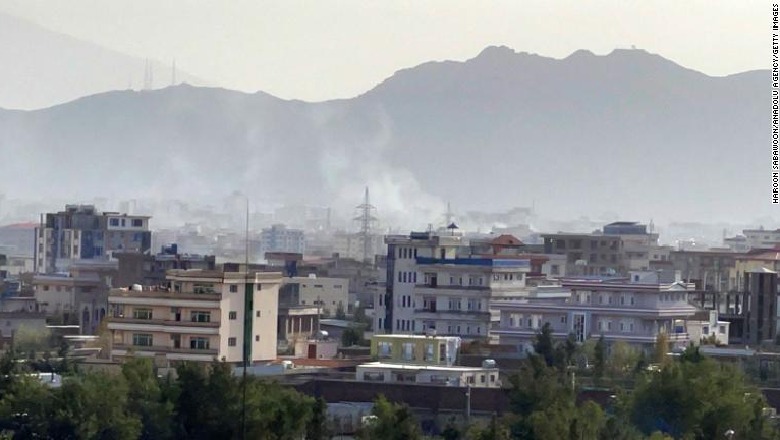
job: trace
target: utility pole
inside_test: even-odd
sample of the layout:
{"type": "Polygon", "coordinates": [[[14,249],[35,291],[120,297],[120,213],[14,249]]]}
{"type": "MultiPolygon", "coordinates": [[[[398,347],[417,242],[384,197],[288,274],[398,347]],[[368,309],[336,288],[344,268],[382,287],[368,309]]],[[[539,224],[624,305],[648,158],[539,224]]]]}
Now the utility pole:
{"type": "Polygon", "coordinates": [[[467,378],[465,397],[466,395],[466,420],[470,425],[471,417],[471,397],[470,384],[467,378]]]}
{"type": "Polygon", "coordinates": [[[249,360],[249,347],[250,341],[248,337],[252,335],[246,331],[247,322],[251,322],[251,310],[247,310],[248,300],[248,295],[252,294],[252,290],[250,290],[249,275],[249,201],[247,196],[246,201],[245,244],[245,254],[244,301],[244,323],[243,354],[242,358],[243,362],[242,381],[242,398],[241,425],[242,439],[246,439],[246,406],[247,384],[247,368],[249,360]]]}

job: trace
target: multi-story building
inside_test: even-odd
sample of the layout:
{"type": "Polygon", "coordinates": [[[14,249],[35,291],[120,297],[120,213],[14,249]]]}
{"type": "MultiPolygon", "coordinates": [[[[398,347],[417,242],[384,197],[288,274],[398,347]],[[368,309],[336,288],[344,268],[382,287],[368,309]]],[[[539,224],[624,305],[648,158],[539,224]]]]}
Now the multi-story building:
{"type": "Polygon", "coordinates": [[[350,258],[361,262],[368,261],[373,261],[376,255],[381,255],[386,253],[386,248],[384,242],[384,236],[379,234],[369,234],[367,246],[364,235],[360,233],[335,232],[332,237],[333,252],[341,258],[350,258]]]}
{"type": "Polygon", "coordinates": [[[109,297],[110,317],[108,328],[112,335],[111,356],[122,359],[132,353],[136,355],[162,357],[169,361],[210,361],[218,358],[233,363],[242,363],[246,352],[246,358],[250,363],[276,359],[278,300],[281,274],[277,272],[240,272],[196,270],[171,270],[167,276],[168,286],[136,286],[112,290],[109,297]]]}
{"type": "Polygon", "coordinates": [[[593,275],[598,276],[611,276],[625,274],[628,268],[624,255],[620,236],[597,233],[588,234],[584,233],[556,233],[554,234],[542,234],[545,254],[561,254],[566,255],[565,273],[569,276],[593,275]]]}
{"type": "Polygon", "coordinates": [[[647,225],[641,224],[637,222],[614,222],[604,226],[602,231],[606,235],[615,235],[621,237],[623,255],[628,270],[636,270],[645,271],[650,269],[650,262],[653,258],[653,253],[658,247],[658,233],[647,232],[647,225]]]}
{"type": "Polygon", "coordinates": [[[179,254],[177,244],[166,245],[162,247],[160,253],[153,255],[125,252],[119,252],[114,254],[118,262],[118,272],[112,283],[113,287],[126,287],[133,284],[152,285],[160,285],[165,283],[167,271],[175,269],[191,269],[216,270],[215,256],[192,254],[179,254]]]}
{"type": "Polygon", "coordinates": [[[346,313],[349,304],[349,297],[348,286],[349,280],[340,278],[334,278],[318,277],[313,274],[307,277],[289,277],[283,278],[281,294],[290,298],[288,301],[303,306],[308,306],[313,305],[319,307],[323,315],[328,316],[334,316],[340,308],[346,313]]]}
{"type": "Polygon", "coordinates": [[[654,272],[632,272],[630,279],[623,278],[567,279],[562,280],[562,290],[558,295],[552,294],[541,295],[523,300],[495,301],[492,306],[500,311],[500,325],[492,332],[498,336],[500,343],[520,346],[529,350],[540,329],[549,322],[554,337],[562,339],[572,333],[579,342],[603,336],[607,342],[623,341],[642,348],[648,349],[653,346],[659,333],[665,333],[671,342],[681,347],[686,347],[690,339],[685,326],[686,320],[694,316],[698,309],[688,304],[688,294],[694,290],[694,285],[654,272]]]}
{"type": "Polygon", "coordinates": [[[262,256],[267,252],[279,252],[298,253],[303,254],[305,249],[304,231],[299,229],[291,229],[282,224],[276,224],[262,230],[260,240],[260,251],[262,256]]]}
{"type": "Polygon", "coordinates": [[[371,354],[379,361],[356,366],[356,380],[363,381],[401,383],[422,383],[448,386],[497,388],[501,386],[498,370],[494,362],[489,361],[481,367],[470,367],[456,366],[456,360],[461,341],[459,337],[426,336],[418,335],[375,335],[371,342],[371,354]]]}
{"type": "Polygon", "coordinates": [[[702,290],[717,292],[724,292],[732,288],[736,281],[736,277],[734,273],[735,264],[740,254],[732,252],[714,251],[672,251],[669,256],[673,269],[679,271],[684,280],[695,283],[702,290]]]}
{"type": "Polygon", "coordinates": [[[48,274],[36,274],[32,280],[35,301],[37,305],[37,310],[58,321],[68,324],[79,324],[81,334],[94,334],[106,314],[108,307],[107,299],[112,277],[116,275],[116,261],[79,260],[71,264],[68,273],[48,274]]]}
{"type": "Polygon", "coordinates": [[[111,212],[98,212],[93,205],[67,205],[64,212],[42,214],[40,224],[35,231],[35,269],[37,273],[52,273],[66,271],[71,263],[76,260],[93,259],[108,259],[114,251],[145,253],[151,247],[151,233],[149,229],[149,216],[132,216],[111,212]]]}
{"type": "Polygon", "coordinates": [[[463,338],[485,338],[489,336],[491,318],[490,309],[490,299],[506,294],[515,295],[525,289],[525,278],[531,269],[530,260],[500,255],[471,255],[469,246],[465,246],[461,236],[455,235],[436,235],[430,232],[422,233],[413,233],[407,236],[387,236],[388,252],[385,291],[380,293],[375,303],[375,329],[380,333],[434,334],[459,336],[463,338]]]}
{"type": "Polygon", "coordinates": [[[746,241],[747,250],[760,249],[771,249],[780,244],[780,229],[770,230],[766,230],[762,228],[757,229],[746,229],[742,231],[746,241]]]}

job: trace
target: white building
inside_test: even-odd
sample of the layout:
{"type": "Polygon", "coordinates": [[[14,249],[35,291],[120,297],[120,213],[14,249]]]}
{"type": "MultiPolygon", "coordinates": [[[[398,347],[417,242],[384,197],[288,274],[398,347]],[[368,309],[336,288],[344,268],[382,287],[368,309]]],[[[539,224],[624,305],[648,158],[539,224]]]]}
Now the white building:
{"type": "Polygon", "coordinates": [[[167,278],[169,284],[164,288],[140,286],[130,289],[113,289],[109,297],[110,315],[108,327],[112,334],[111,356],[121,358],[128,355],[164,357],[168,361],[211,361],[218,358],[233,363],[242,363],[244,342],[247,341],[250,363],[276,359],[278,298],[281,274],[274,272],[232,272],[197,270],[171,270],[167,278]]]}
{"type": "Polygon", "coordinates": [[[375,255],[384,255],[386,252],[386,248],[383,235],[371,234],[368,236],[369,241],[366,248],[364,237],[361,233],[357,233],[335,232],[332,238],[333,253],[337,253],[340,258],[348,258],[364,262],[364,258],[373,262],[375,255]]]}
{"type": "Polygon", "coordinates": [[[653,346],[659,333],[665,333],[673,344],[680,347],[686,347],[691,338],[686,329],[686,320],[691,319],[698,310],[687,302],[688,295],[694,288],[693,284],[678,281],[664,282],[656,272],[631,272],[631,279],[562,279],[562,287],[567,291],[564,295],[549,297],[533,297],[525,300],[503,301],[494,301],[492,306],[500,311],[500,325],[492,332],[498,336],[500,343],[520,346],[525,350],[531,347],[536,335],[545,323],[550,323],[555,338],[563,339],[572,333],[580,343],[591,338],[604,337],[607,342],[623,341],[643,348],[649,348],[653,346]]]}
{"type": "Polygon", "coordinates": [[[380,361],[357,365],[356,370],[356,380],[364,381],[400,383],[419,383],[449,386],[497,388],[501,386],[498,369],[493,361],[488,360],[480,367],[455,366],[461,339],[456,337],[410,335],[375,335],[371,342],[371,354],[380,361]]]}
{"type": "Polygon", "coordinates": [[[490,307],[491,298],[504,295],[516,295],[525,290],[525,274],[530,271],[530,261],[526,259],[513,259],[509,256],[483,257],[472,258],[459,235],[437,235],[427,233],[412,233],[407,236],[387,236],[388,251],[386,288],[375,301],[376,317],[375,327],[378,333],[455,335],[464,338],[485,338],[489,336],[491,319],[490,307]]]}

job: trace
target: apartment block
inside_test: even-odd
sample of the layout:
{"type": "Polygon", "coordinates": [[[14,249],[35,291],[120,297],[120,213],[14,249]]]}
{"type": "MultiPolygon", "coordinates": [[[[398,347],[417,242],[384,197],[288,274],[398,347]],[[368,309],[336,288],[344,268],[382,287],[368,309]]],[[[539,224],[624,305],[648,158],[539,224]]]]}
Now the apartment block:
{"type": "Polygon", "coordinates": [[[267,252],[279,252],[298,253],[303,254],[305,249],[304,231],[299,229],[291,229],[282,224],[276,224],[268,228],[262,230],[260,238],[260,251],[262,256],[267,252]]]}
{"type": "Polygon", "coordinates": [[[134,286],[130,288],[113,289],[108,299],[110,310],[109,329],[112,335],[111,356],[121,359],[131,354],[142,356],[154,356],[170,362],[181,361],[208,361],[219,359],[233,363],[242,363],[245,356],[250,363],[276,359],[278,300],[281,272],[240,272],[200,270],[171,270],[168,274],[166,286],[134,286]]]}
{"type": "Polygon", "coordinates": [[[375,329],[380,333],[450,335],[473,339],[489,337],[491,321],[490,304],[492,298],[508,295],[513,296],[521,294],[525,287],[525,278],[531,269],[530,260],[501,255],[471,255],[470,249],[458,235],[437,235],[431,232],[413,233],[407,236],[388,236],[387,280],[384,292],[379,293],[375,304],[376,316],[375,329]]]}
{"type": "Polygon", "coordinates": [[[500,312],[500,324],[493,332],[498,336],[500,343],[520,346],[524,349],[530,349],[537,334],[546,322],[551,325],[554,338],[564,339],[573,333],[578,342],[603,336],[607,342],[623,341],[641,348],[648,349],[653,346],[659,333],[665,333],[671,342],[680,347],[686,347],[690,339],[686,329],[686,320],[691,319],[698,309],[688,303],[688,296],[694,289],[695,285],[654,272],[632,272],[630,278],[573,278],[563,279],[557,294],[534,295],[524,300],[496,301],[492,305],[500,312]]]}
{"type": "Polygon", "coordinates": [[[43,214],[39,225],[35,230],[35,272],[40,273],[53,273],[66,271],[73,261],[89,259],[106,260],[116,251],[144,253],[151,248],[151,233],[149,229],[149,217],[108,212],[99,213],[93,205],[67,205],[65,211],[43,214]]]}

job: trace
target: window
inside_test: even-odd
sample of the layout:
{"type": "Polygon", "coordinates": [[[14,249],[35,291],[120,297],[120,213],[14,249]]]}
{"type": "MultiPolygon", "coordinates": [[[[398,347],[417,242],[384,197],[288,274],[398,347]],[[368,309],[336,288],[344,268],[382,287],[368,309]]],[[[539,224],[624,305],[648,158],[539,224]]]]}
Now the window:
{"type": "Polygon", "coordinates": [[[117,218],[110,218],[109,221],[109,225],[114,227],[118,227],[119,225],[119,219],[117,218]]]}
{"type": "Polygon", "coordinates": [[[392,355],[392,351],[390,342],[379,342],[378,345],[378,355],[379,359],[390,359],[392,355]]]}
{"type": "Polygon", "coordinates": [[[259,318],[261,317],[261,311],[257,310],[259,311],[256,311],[256,317],[259,318]]]}
{"type": "Polygon", "coordinates": [[[228,346],[233,347],[235,347],[237,344],[237,338],[235,337],[229,337],[228,340],[228,346]]]}
{"type": "Polygon", "coordinates": [[[194,322],[210,322],[210,317],[211,313],[207,311],[192,311],[190,317],[191,315],[191,321],[194,322]]]}
{"type": "Polygon", "coordinates": [[[424,356],[424,361],[428,362],[432,362],[434,359],[434,344],[432,343],[427,343],[425,347],[424,356]]]}
{"type": "Polygon", "coordinates": [[[260,335],[258,334],[259,335],[255,335],[255,341],[258,342],[260,341],[260,335]]]}
{"type": "Polygon", "coordinates": [[[132,339],[132,345],[137,346],[153,346],[153,336],[150,334],[133,334],[132,339]]]}
{"type": "Polygon", "coordinates": [[[193,286],[193,293],[198,294],[200,294],[215,293],[214,286],[213,284],[201,283],[194,283],[193,286]]]}
{"type": "Polygon", "coordinates": [[[229,292],[232,293],[237,293],[238,291],[238,285],[235,284],[231,284],[229,287],[229,292]]]}
{"type": "Polygon", "coordinates": [[[235,311],[230,311],[229,314],[229,319],[232,320],[236,320],[237,318],[237,312],[235,311]]]}
{"type": "Polygon", "coordinates": [[[133,309],[133,318],[136,319],[150,320],[153,319],[152,316],[152,309],[144,308],[133,309]]]}
{"type": "Polygon", "coordinates": [[[209,349],[209,339],[204,337],[192,337],[190,340],[190,349],[194,349],[203,350],[209,349]]]}
{"type": "Polygon", "coordinates": [[[415,360],[414,351],[414,344],[412,343],[403,343],[402,346],[402,356],[403,360],[407,361],[411,361],[415,360]]]}
{"type": "Polygon", "coordinates": [[[135,227],[143,227],[143,220],[141,219],[132,219],[132,226],[135,227]]]}
{"type": "Polygon", "coordinates": [[[566,324],[567,320],[567,316],[566,315],[562,315],[564,316],[561,316],[560,321],[562,324],[566,324]]]}
{"type": "Polygon", "coordinates": [[[702,330],[702,333],[705,335],[709,335],[709,326],[704,326],[702,330]]]}
{"type": "Polygon", "coordinates": [[[720,325],[719,328],[719,333],[721,334],[725,334],[725,327],[724,325],[720,325]]]}

